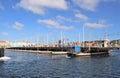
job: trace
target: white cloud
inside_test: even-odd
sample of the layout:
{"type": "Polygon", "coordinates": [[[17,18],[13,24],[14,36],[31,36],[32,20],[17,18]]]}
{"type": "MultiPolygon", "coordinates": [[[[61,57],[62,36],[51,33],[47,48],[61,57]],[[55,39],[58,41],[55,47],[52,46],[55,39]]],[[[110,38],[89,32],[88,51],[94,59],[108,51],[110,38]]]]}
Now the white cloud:
{"type": "MultiPolygon", "coordinates": [[[[61,21],[73,22],[77,23],[81,21],[81,20],[76,19],[72,18],[68,18],[63,16],[58,15],[60,16],[57,16],[58,21],[62,22],[61,21]]],[[[82,20],[83,20],[83,19],[82,18],[82,20]]]]}
{"type": "Polygon", "coordinates": [[[7,36],[9,34],[6,32],[2,32],[3,37],[4,36],[7,36]]]}
{"type": "Polygon", "coordinates": [[[120,2],[119,0],[73,0],[73,3],[77,5],[79,7],[85,10],[94,11],[96,11],[96,9],[100,3],[101,2],[120,2]]]}
{"type": "Polygon", "coordinates": [[[95,11],[97,6],[98,6],[98,5],[100,1],[101,0],[74,0],[73,2],[76,4],[78,4],[76,5],[83,9],[93,11],[95,11]]]}
{"type": "Polygon", "coordinates": [[[3,4],[2,6],[0,3],[0,10],[4,10],[3,4]]]}
{"type": "Polygon", "coordinates": [[[102,0],[100,1],[107,2],[111,2],[120,1],[118,0],[102,0]]]}
{"type": "Polygon", "coordinates": [[[74,21],[70,18],[67,18],[59,15],[59,16],[56,17],[61,20],[73,22],[74,21]]]}
{"type": "Polygon", "coordinates": [[[106,25],[98,23],[85,23],[85,26],[92,28],[102,28],[106,27],[106,25]]]}
{"type": "Polygon", "coordinates": [[[103,20],[99,20],[98,23],[105,24],[106,22],[106,20],[102,19],[103,20]]]}
{"type": "Polygon", "coordinates": [[[112,25],[110,24],[106,24],[106,20],[100,20],[96,23],[91,23],[89,22],[85,23],[86,28],[87,27],[94,28],[101,28],[110,27],[112,25]]]}
{"type": "Polygon", "coordinates": [[[85,15],[80,13],[76,14],[75,13],[75,17],[79,18],[85,21],[89,20],[87,19],[89,18],[85,15]]]}
{"type": "Polygon", "coordinates": [[[42,23],[47,25],[47,27],[52,28],[61,29],[66,30],[70,30],[74,28],[71,26],[65,26],[60,24],[59,22],[52,20],[48,19],[50,20],[38,20],[38,23],[42,23]]]}
{"type": "Polygon", "coordinates": [[[24,24],[17,22],[16,22],[13,24],[13,28],[17,30],[22,30],[24,26],[24,24]]]}
{"type": "Polygon", "coordinates": [[[44,14],[47,7],[48,8],[59,9],[63,10],[67,10],[68,9],[67,2],[64,0],[21,0],[20,3],[19,3],[16,5],[25,9],[33,12],[33,13],[40,14],[44,14]]]}

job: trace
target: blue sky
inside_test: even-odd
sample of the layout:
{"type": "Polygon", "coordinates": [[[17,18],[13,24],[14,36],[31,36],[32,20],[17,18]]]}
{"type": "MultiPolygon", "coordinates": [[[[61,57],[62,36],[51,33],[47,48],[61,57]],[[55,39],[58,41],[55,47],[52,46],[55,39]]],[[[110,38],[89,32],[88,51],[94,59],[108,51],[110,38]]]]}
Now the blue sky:
{"type": "Polygon", "coordinates": [[[82,41],[83,37],[83,28],[84,26],[85,36],[85,40],[91,40],[102,39],[104,38],[104,34],[105,32],[109,34],[108,36],[110,40],[115,39],[120,39],[120,21],[119,23],[120,17],[120,0],[0,0],[0,40],[8,40],[12,41],[17,40],[21,40],[36,41],[36,39],[39,39],[39,42],[46,42],[46,38],[48,37],[49,42],[56,41],[57,41],[61,38],[60,37],[62,31],[62,37],[68,38],[71,41],[78,41],[80,36],[80,41],[82,41]]]}

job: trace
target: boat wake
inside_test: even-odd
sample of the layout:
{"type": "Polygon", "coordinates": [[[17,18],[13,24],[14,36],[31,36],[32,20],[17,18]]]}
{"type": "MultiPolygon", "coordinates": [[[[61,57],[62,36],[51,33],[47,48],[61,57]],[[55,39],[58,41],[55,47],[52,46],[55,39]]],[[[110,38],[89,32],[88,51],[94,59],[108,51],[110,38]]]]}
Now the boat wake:
{"type": "Polygon", "coordinates": [[[71,57],[66,55],[65,58],[71,58],[71,57]]]}
{"type": "Polygon", "coordinates": [[[4,56],[5,57],[0,57],[0,61],[6,61],[12,59],[10,57],[4,56]]]}

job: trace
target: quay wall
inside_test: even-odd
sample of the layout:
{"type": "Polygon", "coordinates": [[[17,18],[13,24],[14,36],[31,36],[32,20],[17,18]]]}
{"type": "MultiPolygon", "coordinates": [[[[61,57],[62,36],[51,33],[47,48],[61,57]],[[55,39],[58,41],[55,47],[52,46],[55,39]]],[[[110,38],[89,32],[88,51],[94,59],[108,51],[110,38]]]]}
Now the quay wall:
{"type": "MultiPolygon", "coordinates": [[[[27,50],[40,51],[65,51],[69,52],[74,51],[74,47],[11,47],[6,49],[20,50],[27,50]]],[[[109,47],[101,47],[103,48],[99,47],[81,47],[81,51],[83,52],[92,52],[90,53],[95,52],[106,52],[104,51],[108,52],[109,50],[118,49],[120,48],[116,48],[112,47],[113,48],[109,47]],[[88,51],[88,50],[89,50],[90,51],[88,51]]]]}
{"type": "Polygon", "coordinates": [[[0,57],[3,57],[4,55],[4,48],[0,48],[0,57]]]}
{"type": "Polygon", "coordinates": [[[9,47],[11,48],[6,48],[8,49],[21,50],[30,50],[37,51],[35,50],[40,51],[69,51],[73,49],[72,47],[9,47]]]}

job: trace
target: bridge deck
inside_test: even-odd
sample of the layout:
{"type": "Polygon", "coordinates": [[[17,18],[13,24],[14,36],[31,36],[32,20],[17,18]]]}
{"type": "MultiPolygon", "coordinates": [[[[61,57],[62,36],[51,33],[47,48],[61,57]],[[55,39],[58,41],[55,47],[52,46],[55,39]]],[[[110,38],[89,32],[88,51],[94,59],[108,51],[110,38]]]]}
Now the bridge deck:
{"type": "MultiPolygon", "coordinates": [[[[6,49],[10,49],[21,50],[32,50],[45,51],[68,51],[69,52],[74,50],[74,47],[13,47],[9,48],[6,49]]],[[[90,47],[92,48],[86,47],[81,47],[81,51],[84,52],[90,49],[90,52],[100,52],[107,51],[115,49],[120,49],[120,47],[90,47]]]]}

